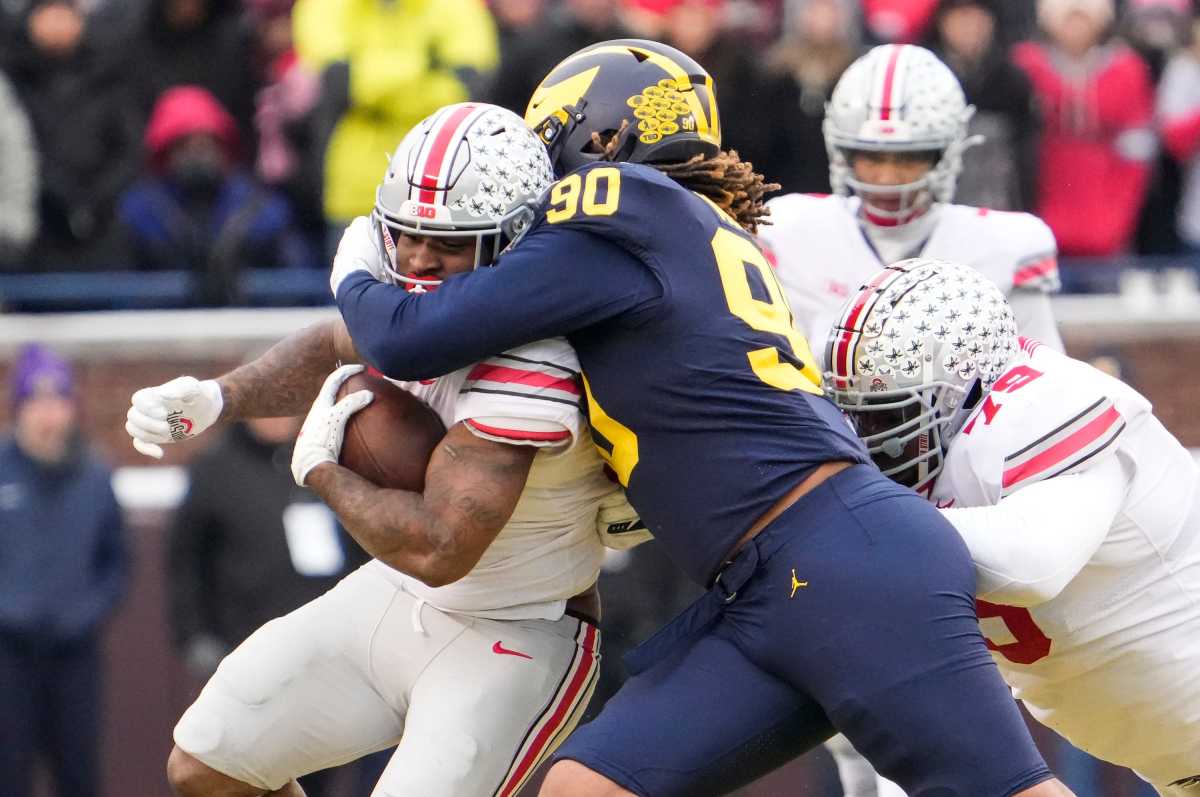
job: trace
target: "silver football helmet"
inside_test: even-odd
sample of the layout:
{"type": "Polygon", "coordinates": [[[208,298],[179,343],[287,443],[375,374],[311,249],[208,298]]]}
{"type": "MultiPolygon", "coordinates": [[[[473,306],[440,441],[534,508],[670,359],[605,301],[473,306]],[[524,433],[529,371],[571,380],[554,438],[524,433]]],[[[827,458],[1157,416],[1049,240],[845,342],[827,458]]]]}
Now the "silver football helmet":
{"type": "Polygon", "coordinates": [[[475,266],[488,262],[526,230],[534,217],[536,201],[553,181],[553,170],[544,145],[517,114],[498,106],[482,103],[462,103],[443,107],[416,125],[406,136],[391,157],[383,180],[378,188],[373,215],[386,253],[385,266],[392,280],[417,288],[435,288],[442,280],[419,278],[402,273],[403,265],[396,262],[395,237],[402,234],[425,236],[476,236],[475,266]],[[485,247],[490,247],[491,258],[486,258],[485,247]]]}
{"type": "Polygon", "coordinates": [[[922,213],[933,201],[948,202],[952,200],[965,149],[983,139],[967,136],[967,127],[975,108],[966,103],[960,84],[953,72],[930,51],[915,45],[878,45],[850,65],[839,80],[827,105],[823,129],[830,167],[830,180],[835,194],[859,194],[870,219],[885,226],[903,224],[922,213]],[[897,186],[886,186],[863,183],[855,178],[850,158],[856,151],[936,153],[936,162],[920,180],[897,186]],[[882,208],[870,203],[871,195],[901,197],[899,209],[882,208]]]}
{"type": "Polygon", "coordinates": [[[943,464],[947,448],[978,401],[984,397],[1020,350],[1015,320],[1002,290],[970,267],[937,260],[920,258],[901,261],[880,271],[845,304],[827,342],[826,361],[832,367],[826,378],[835,402],[850,416],[874,461],[888,477],[919,490],[931,487],[943,464]]]}

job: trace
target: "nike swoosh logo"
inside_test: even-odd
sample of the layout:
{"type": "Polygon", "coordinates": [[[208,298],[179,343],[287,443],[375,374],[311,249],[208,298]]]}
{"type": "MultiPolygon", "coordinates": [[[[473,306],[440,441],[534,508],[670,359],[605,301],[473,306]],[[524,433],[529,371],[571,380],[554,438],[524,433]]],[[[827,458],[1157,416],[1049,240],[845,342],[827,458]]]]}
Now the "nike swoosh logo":
{"type": "Polygon", "coordinates": [[[526,654],[513,650],[508,649],[503,647],[500,641],[496,641],[492,648],[493,653],[504,655],[510,655],[532,660],[532,657],[526,654]]]}

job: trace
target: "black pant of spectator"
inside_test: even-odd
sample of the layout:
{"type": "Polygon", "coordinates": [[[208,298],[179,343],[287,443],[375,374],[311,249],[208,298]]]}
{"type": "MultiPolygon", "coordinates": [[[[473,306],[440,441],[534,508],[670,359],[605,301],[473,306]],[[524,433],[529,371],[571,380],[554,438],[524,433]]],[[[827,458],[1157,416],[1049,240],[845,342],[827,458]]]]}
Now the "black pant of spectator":
{"type": "Polygon", "coordinates": [[[94,797],[101,792],[98,749],[101,714],[101,659],[97,639],[91,638],[67,645],[0,631],[0,797],[28,797],[32,794],[35,763],[41,759],[51,774],[58,797],[94,797]]]}

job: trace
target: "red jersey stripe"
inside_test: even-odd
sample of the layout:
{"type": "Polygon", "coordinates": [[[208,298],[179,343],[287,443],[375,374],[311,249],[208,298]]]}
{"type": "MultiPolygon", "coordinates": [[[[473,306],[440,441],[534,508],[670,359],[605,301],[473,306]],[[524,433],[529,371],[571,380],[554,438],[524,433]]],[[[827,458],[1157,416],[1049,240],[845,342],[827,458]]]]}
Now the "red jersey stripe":
{"type": "Polygon", "coordinates": [[[543,442],[557,442],[566,440],[570,438],[570,432],[566,430],[558,431],[534,431],[507,429],[484,424],[474,419],[466,419],[466,423],[473,428],[485,434],[508,439],[543,442]]]}
{"type": "Polygon", "coordinates": [[[441,121],[433,143],[422,167],[418,169],[421,188],[419,199],[420,203],[432,204],[436,202],[436,191],[438,187],[438,180],[445,156],[454,133],[467,116],[476,110],[478,106],[468,103],[457,108],[441,121]]]}
{"type": "Polygon", "coordinates": [[[1057,258],[1053,254],[1043,259],[1019,268],[1014,275],[1013,286],[1018,287],[1054,272],[1057,268],[1057,258]]]}
{"type": "Polygon", "coordinates": [[[1020,482],[1036,476],[1066,461],[1073,455],[1097,440],[1114,426],[1122,422],[1122,417],[1115,407],[1110,406],[1107,410],[1067,437],[1021,465],[1008,469],[1003,473],[1002,486],[1007,489],[1020,482]]]}
{"type": "Polygon", "coordinates": [[[526,773],[540,758],[547,744],[558,735],[563,723],[569,716],[596,662],[593,652],[596,633],[596,628],[588,623],[585,638],[580,644],[582,649],[580,659],[563,696],[550,719],[541,729],[513,774],[498,793],[499,797],[509,797],[523,780],[526,773]]]}
{"type": "Polygon", "coordinates": [[[553,389],[577,395],[581,394],[579,386],[573,379],[558,377],[542,372],[482,363],[471,370],[467,377],[468,381],[487,381],[553,389]]]}

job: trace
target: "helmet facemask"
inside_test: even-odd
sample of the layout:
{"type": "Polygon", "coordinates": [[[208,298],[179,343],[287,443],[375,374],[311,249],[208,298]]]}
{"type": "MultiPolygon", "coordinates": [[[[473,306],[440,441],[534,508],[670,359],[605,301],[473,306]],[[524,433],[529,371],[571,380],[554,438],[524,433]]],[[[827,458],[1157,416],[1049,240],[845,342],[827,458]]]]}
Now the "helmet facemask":
{"type": "Polygon", "coordinates": [[[497,223],[494,228],[468,232],[451,229],[437,229],[414,224],[401,223],[379,211],[378,207],[372,211],[372,219],[378,232],[379,243],[385,256],[383,260],[385,272],[390,283],[406,287],[410,292],[426,292],[434,290],[443,283],[444,279],[420,277],[404,271],[397,261],[398,254],[396,240],[400,235],[461,238],[474,237],[474,259],[472,270],[492,265],[501,253],[516,243],[529,228],[536,213],[536,201],[529,200],[509,210],[497,223]]]}
{"type": "Polygon", "coordinates": [[[872,459],[884,475],[901,484],[920,491],[929,489],[942,469],[947,449],[970,412],[962,397],[976,391],[974,387],[966,391],[960,386],[940,382],[921,387],[869,393],[854,390],[835,391],[835,402],[849,417],[872,459]]]}

